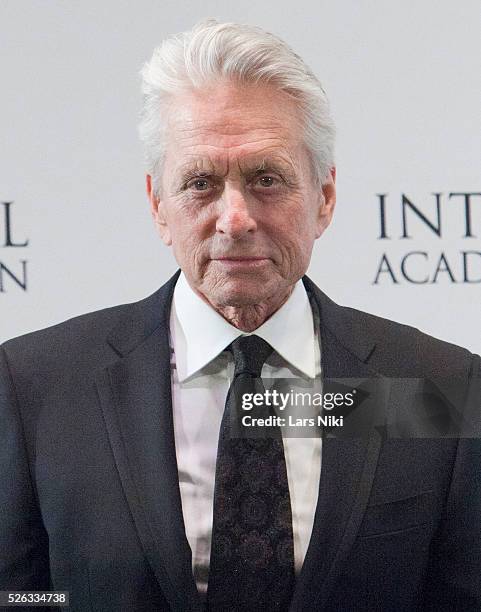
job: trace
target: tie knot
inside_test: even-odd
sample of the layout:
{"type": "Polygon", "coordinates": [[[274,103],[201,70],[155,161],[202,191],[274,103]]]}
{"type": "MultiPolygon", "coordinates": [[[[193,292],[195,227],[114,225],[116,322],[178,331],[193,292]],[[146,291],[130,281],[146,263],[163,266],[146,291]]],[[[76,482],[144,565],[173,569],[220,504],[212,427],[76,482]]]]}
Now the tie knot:
{"type": "Polygon", "coordinates": [[[264,362],[274,349],[264,340],[260,337],[256,335],[249,336],[241,336],[232,342],[230,346],[234,359],[235,368],[234,377],[242,373],[248,373],[259,379],[264,362]]]}

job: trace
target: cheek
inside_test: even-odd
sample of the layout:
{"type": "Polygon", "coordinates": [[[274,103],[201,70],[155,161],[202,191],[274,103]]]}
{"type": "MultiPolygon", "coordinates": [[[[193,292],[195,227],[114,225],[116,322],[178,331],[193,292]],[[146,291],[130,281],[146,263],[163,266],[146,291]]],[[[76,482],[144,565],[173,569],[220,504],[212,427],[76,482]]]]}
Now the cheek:
{"type": "Polygon", "coordinates": [[[188,203],[180,206],[175,216],[175,224],[178,231],[184,241],[192,241],[204,239],[215,230],[215,212],[212,205],[201,205],[194,203],[188,203]]]}
{"type": "Polygon", "coordinates": [[[297,206],[290,209],[283,217],[281,221],[277,223],[277,232],[274,230],[273,236],[277,235],[280,242],[293,247],[299,248],[313,240],[316,228],[313,217],[309,210],[301,206],[297,206]]]}
{"type": "Polygon", "coordinates": [[[184,218],[177,224],[173,233],[172,248],[177,261],[182,264],[182,266],[192,270],[201,266],[204,260],[204,255],[207,251],[207,237],[199,226],[184,218]]]}
{"type": "Polygon", "coordinates": [[[287,221],[277,225],[277,231],[272,234],[273,237],[291,268],[304,267],[308,262],[316,235],[316,226],[313,218],[309,211],[301,207],[291,211],[287,221]]]}

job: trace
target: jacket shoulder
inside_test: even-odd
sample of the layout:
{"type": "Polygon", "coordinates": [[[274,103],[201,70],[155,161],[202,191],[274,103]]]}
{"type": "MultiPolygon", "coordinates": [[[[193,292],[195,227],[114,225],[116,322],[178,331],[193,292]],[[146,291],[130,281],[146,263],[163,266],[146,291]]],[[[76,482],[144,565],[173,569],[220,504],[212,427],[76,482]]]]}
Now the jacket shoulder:
{"type": "Polygon", "coordinates": [[[347,306],[337,304],[323,292],[308,277],[304,277],[303,282],[308,292],[312,294],[320,309],[321,325],[328,329],[347,350],[355,354],[380,374],[391,377],[429,377],[445,379],[457,373],[462,378],[467,378],[479,362],[479,356],[474,355],[467,349],[425,333],[414,327],[347,306]]]}
{"type": "Polygon", "coordinates": [[[178,270],[168,281],[153,293],[140,301],[119,305],[78,316],[53,326],[17,337],[4,343],[0,348],[17,373],[23,372],[27,377],[31,374],[48,375],[76,372],[87,372],[111,363],[134,348],[151,334],[160,324],[167,323],[173,292],[180,270],[178,270]]]}
{"type": "Polygon", "coordinates": [[[375,347],[372,356],[372,363],[376,364],[383,373],[390,376],[399,373],[400,367],[406,376],[419,376],[430,375],[434,377],[442,377],[469,372],[475,356],[468,349],[430,335],[415,327],[384,318],[370,313],[342,306],[345,316],[351,323],[353,333],[358,333],[369,337],[375,347]]]}
{"type": "Polygon", "coordinates": [[[116,354],[106,342],[111,330],[120,327],[126,328],[155,303],[158,291],[150,296],[139,301],[110,307],[77,316],[57,324],[13,338],[3,343],[0,347],[4,352],[8,361],[16,364],[23,369],[37,372],[59,367],[62,363],[82,362],[86,364],[107,360],[116,354]]]}

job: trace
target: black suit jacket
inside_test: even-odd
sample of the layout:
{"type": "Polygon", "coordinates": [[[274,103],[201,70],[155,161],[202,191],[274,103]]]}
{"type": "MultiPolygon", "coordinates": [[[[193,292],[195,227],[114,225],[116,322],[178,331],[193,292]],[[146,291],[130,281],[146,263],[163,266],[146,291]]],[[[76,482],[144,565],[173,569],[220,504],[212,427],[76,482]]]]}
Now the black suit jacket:
{"type": "MultiPolygon", "coordinates": [[[[178,273],[159,290],[143,301],[95,312],[5,343],[0,349],[0,590],[70,590],[71,610],[100,612],[171,610],[182,612],[201,610],[191,570],[191,555],[184,529],[176,463],[171,403],[170,359],[168,337],[170,303],[178,273]]],[[[348,440],[326,438],[323,443],[320,489],[311,540],[291,607],[292,611],[481,611],[481,445],[479,439],[392,439],[375,429],[370,437],[348,440]]],[[[452,403],[477,417],[480,395],[480,358],[461,348],[426,336],[415,329],[335,304],[305,276],[304,283],[315,299],[321,314],[322,365],[325,378],[424,378],[452,403]]],[[[411,408],[414,395],[409,384],[394,383],[383,410],[411,408]]]]}

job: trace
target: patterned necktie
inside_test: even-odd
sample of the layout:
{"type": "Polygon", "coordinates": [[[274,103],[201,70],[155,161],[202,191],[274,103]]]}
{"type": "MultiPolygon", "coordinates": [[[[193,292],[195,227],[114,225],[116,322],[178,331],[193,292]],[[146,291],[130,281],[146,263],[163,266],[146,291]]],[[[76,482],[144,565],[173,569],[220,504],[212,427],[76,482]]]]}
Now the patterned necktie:
{"type": "Polygon", "coordinates": [[[253,335],[238,338],[231,345],[235,366],[234,377],[228,393],[219,436],[215,482],[212,540],[207,599],[207,609],[211,612],[287,612],[293,592],[295,578],[291,506],[282,439],[279,427],[269,432],[269,437],[241,438],[230,428],[239,423],[243,414],[253,414],[243,411],[238,397],[244,393],[258,393],[264,390],[260,376],[262,367],[272,348],[260,337],[253,335]]]}

